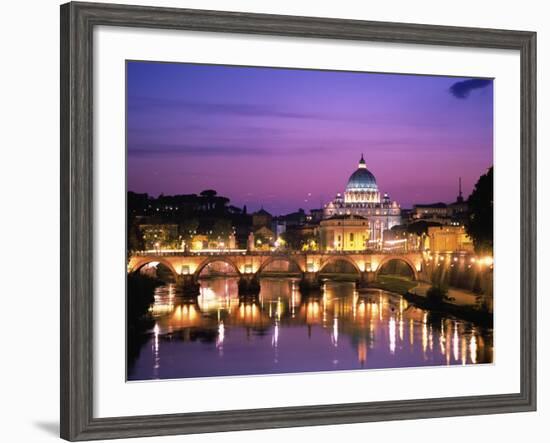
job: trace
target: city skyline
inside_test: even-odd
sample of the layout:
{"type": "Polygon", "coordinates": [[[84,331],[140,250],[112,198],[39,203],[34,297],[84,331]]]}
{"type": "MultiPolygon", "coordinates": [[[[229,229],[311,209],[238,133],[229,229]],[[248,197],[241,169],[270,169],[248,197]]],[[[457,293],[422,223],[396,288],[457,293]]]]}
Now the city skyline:
{"type": "Polygon", "coordinates": [[[247,205],[250,211],[263,208],[274,214],[319,208],[344,191],[347,179],[355,169],[360,156],[364,155],[368,169],[374,174],[381,189],[406,208],[419,203],[452,202],[458,194],[458,177],[462,177],[462,188],[465,199],[470,194],[478,178],[492,165],[493,93],[492,80],[463,77],[447,77],[185,64],[138,62],[128,62],[127,70],[128,100],[127,104],[128,190],[153,195],[197,194],[206,189],[214,189],[237,206],[247,205]]]}

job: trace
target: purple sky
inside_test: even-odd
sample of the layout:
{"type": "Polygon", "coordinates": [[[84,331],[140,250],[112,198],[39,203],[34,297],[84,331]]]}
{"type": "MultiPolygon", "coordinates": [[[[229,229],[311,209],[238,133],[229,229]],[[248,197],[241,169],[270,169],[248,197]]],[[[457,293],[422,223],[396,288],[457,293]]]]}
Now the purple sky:
{"type": "Polygon", "coordinates": [[[263,207],[274,214],[319,207],[344,190],[348,177],[356,169],[360,154],[364,154],[368,169],[374,174],[381,192],[386,192],[405,209],[413,204],[439,201],[450,202],[456,198],[458,177],[462,176],[464,196],[468,196],[479,176],[493,163],[493,86],[490,80],[450,77],[381,74],[143,62],[127,62],[128,124],[128,190],[158,195],[198,193],[205,189],[215,189],[238,206],[247,205],[250,211],[263,207]]]}

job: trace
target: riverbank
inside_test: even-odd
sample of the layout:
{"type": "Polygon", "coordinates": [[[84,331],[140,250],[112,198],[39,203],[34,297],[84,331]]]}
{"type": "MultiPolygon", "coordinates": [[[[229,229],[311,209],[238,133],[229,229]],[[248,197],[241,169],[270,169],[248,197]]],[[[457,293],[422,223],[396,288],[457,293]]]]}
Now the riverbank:
{"type": "Polygon", "coordinates": [[[459,305],[452,302],[441,302],[436,304],[429,301],[426,297],[409,292],[402,296],[409,302],[423,309],[442,314],[448,314],[463,320],[469,321],[478,325],[490,328],[493,328],[493,314],[490,312],[480,310],[475,306],[459,305]]]}
{"type": "Polygon", "coordinates": [[[423,282],[416,282],[395,276],[380,276],[378,281],[371,284],[370,287],[381,289],[400,294],[409,302],[420,308],[443,314],[447,314],[486,327],[493,327],[493,316],[492,312],[482,311],[477,308],[476,303],[476,295],[470,292],[454,288],[448,290],[449,301],[445,301],[435,304],[427,299],[426,294],[431,285],[423,282]]]}
{"type": "Polygon", "coordinates": [[[385,290],[385,291],[397,293],[404,296],[410,290],[417,286],[418,282],[396,276],[388,276],[380,275],[377,281],[369,283],[369,287],[385,290]]]}
{"type": "MultiPolygon", "coordinates": [[[[458,306],[476,306],[476,294],[472,293],[472,292],[456,288],[448,288],[447,293],[451,303],[458,306]]],[[[427,292],[431,285],[431,284],[423,282],[417,282],[417,285],[410,289],[410,292],[414,295],[422,297],[426,297],[427,292]]]]}

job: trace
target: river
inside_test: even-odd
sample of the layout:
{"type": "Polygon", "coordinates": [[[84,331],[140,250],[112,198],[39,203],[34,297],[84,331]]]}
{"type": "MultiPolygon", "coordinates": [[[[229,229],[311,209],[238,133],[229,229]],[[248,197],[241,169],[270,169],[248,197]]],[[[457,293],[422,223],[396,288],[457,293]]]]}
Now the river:
{"type": "Polygon", "coordinates": [[[314,297],[305,297],[300,294],[297,280],[286,278],[267,278],[261,280],[261,291],[258,297],[239,298],[236,278],[217,277],[201,280],[201,294],[193,301],[182,299],[172,284],[156,288],[152,311],[154,322],[151,329],[146,332],[128,363],[128,380],[141,380],[342,370],[476,364],[491,363],[493,358],[493,335],[491,330],[449,317],[437,315],[415,307],[398,295],[375,289],[366,294],[358,294],[352,282],[326,282],[321,293],[314,297]]]}

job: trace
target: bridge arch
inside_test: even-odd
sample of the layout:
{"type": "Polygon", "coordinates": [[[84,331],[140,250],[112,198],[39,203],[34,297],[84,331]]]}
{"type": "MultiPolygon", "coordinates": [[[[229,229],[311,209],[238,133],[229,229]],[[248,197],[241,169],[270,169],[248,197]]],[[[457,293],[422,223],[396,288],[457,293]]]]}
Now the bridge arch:
{"type": "Polygon", "coordinates": [[[267,267],[271,264],[278,261],[286,262],[297,267],[300,273],[303,273],[304,271],[298,262],[298,261],[291,257],[287,256],[272,256],[274,257],[270,257],[262,263],[257,272],[260,275],[264,272],[267,267]]]}
{"type": "Polygon", "coordinates": [[[220,262],[225,263],[232,267],[239,276],[241,273],[237,265],[235,262],[226,257],[211,257],[204,260],[196,269],[194,273],[196,279],[198,279],[202,271],[210,264],[220,262]]]}
{"type": "Polygon", "coordinates": [[[352,259],[344,255],[340,256],[337,256],[331,257],[321,263],[319,269],[318,273],[322,273],[323,271],[328,265],[333,264],[337,262],[345,262],[353,266],[353,267],[357,273],[361,274],[361,270],[356,262],[352,259]]]}
{"type": "Polygon", "coordinates": [[[134,262],[129,271],[131,273],[138,271],[145,266],[152,263],[158,263],[162,264],[170,270],[175,278],[178,274],[178,273],[170,261],[165,259],[162,257],[142,257],[134,262]]]}
{"type": "Polygon", "coordinates": [[[379,273],[383,266],[391,261],[399,261],[406,264],[411,271],[412,272],[413,280],[418,280],[418,272],[415,265],[409,258],[404,256],[393,255],[383,258],[385,259],[381,260],[375,272],[375,279],[378,278],[379,273]]]}

